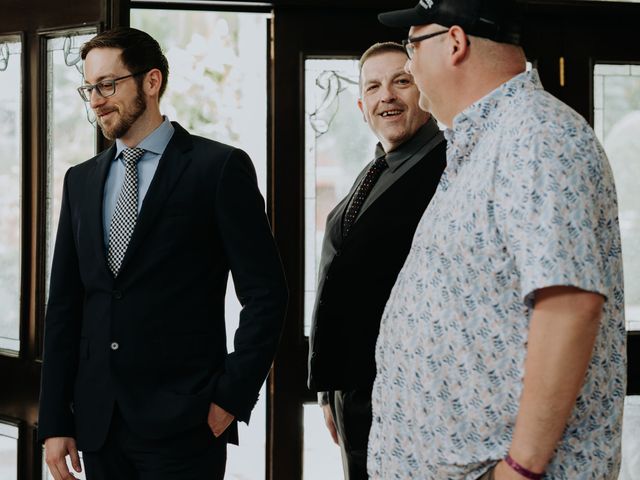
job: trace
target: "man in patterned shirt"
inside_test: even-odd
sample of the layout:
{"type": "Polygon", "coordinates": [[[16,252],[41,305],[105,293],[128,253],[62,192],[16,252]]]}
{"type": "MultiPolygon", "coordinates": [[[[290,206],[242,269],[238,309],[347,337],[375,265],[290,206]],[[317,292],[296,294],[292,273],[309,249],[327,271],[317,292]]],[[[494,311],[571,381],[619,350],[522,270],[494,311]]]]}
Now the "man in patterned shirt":
{"type": "Polygon", "coordinates": [[[407,65],[436,118],[447,126],[447,165],[440,184],[417,229],[409,256],[397,279],[384,312],[376,350],[377,375],[373,391],[373,424],[369,440],[369,475],[375,479],[555,479],[617,479],[620,462],[621,421],[626,382],[622,265],[615,187],[608,161],[591,128],[581,116],[543,90],[536,70],[525,72],[525,56],[519,44],[518,23],[507,0],[423,0],[413,9],[382,14],[379,19],[386,25],[409,28],[407,65]]]}

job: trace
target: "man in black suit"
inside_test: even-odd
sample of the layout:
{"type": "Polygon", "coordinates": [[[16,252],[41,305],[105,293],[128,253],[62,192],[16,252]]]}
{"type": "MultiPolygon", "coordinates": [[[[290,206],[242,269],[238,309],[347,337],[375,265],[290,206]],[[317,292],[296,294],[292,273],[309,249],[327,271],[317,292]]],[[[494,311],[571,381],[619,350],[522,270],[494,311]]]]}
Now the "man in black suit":
{"type": "Polygon", "coordinates": [[[374,159],[359,175],[350,192],[328,215],[319,271],[319,282],[310,339],[309,374],[309,388],[318,392],[327,425],[335,442],[341,446],[345,480],[367,479],[366,460],[368,435],[371,423],[371,391],[376,372],[374,354],[375,344],[384,307],[396,278],[408,253],[416,227],[436,188],[445,165],[446,142],[434,119],[419,107],[420,95],[411,75],[404,70],[407,57],[403,47],[397,43],[387,42],[371,46],[360,59],[360,97],[358,104],[368,125],[379,140],[374,159]]]}
{"type": "Polygon", "coordinates": [[[118,28],[98,35],[82,47],[86,83],[78,91],[95,112],[105,137],[116,140],[112,147],[66,172],[47,311],[38,436],[45,442],[47,464],[56,480],[73,478],[64,461],[68,454],[76,471],[80,468],[78,449],[83,451],[88,480],[156,480],[223,479],[227,441],[237,441],[236,420],[247,422],[273,358],[280,335],[286,307],[287,291],[279,256],[274,243],[251,161],[242,150],[192,135],[160,114],[159,101],[167,82],[168,64],[157,42],[146,33],[131,28],[118,28]],[[242,308],[233,353],[227,353],[223,301],[230,270],[242,308]]]}

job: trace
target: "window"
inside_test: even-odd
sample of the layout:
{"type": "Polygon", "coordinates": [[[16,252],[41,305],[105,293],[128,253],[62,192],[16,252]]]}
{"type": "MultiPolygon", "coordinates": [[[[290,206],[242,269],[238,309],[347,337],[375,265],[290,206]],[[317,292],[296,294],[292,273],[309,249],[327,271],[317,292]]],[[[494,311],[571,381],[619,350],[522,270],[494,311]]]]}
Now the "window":
{"type": "Polygon", "coordinates": [[[64,177],[69,168],[94,156],[96,152],[96,140],[95,119],[92,112],[79,96],[75,89],[83,83],[83,64],[79,52],[81,45],[95,35],[95,29],[90,30],[56,34],[45,37],[47,55],[46,72],[47,76],[46,95],[47,115],[46,119],[47,157],[46,210],[46,260],[45,281],[48,289],[48,284],[61,203],[64,177]]]}
{"type": "Polygon", "coordinates": [[[0,130],[2,134],[0,138],[0,306],[0,350],[15,352],[20,351],[20,330],[21,236],[22,126],[22,45],[21,38],[17,36],[0,37],[0,130]]]}

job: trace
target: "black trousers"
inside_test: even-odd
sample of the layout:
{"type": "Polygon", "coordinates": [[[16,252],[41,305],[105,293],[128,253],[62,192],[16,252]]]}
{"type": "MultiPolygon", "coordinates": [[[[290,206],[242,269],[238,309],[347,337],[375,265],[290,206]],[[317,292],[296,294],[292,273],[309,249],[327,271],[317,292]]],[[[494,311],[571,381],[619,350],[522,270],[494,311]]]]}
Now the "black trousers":
{"type": "Polygon", "coordinates": [[[215,438],[204,418],[203,425],[168,439],[156,440],[144,439],[130,430],[116,408],[107,439],[101,449],[95,452],[82,452],[87,480],[222,480],[225,474],[227,433],[215,438]]]}
{"type": "Polygon", "coordinates": [[[329,392],[329,402],[340,441],[344,476],[345,480],[368,480],[367,469],[367,454],[368,438],[372,420],[371,395],[371,388],[367,389],[329,392]]]}

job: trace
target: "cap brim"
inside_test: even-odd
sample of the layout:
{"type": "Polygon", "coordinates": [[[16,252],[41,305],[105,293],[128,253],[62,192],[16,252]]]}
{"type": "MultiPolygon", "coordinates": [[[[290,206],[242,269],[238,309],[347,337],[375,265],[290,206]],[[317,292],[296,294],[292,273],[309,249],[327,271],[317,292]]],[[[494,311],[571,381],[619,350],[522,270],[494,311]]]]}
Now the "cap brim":
{"type": "Polygon", "coordinates": [[[378,17],[379,21],[383,24],[390,27],[407,28],[416,25],[421,25],[430,23],[428,17],[424,15],[423,11],[419,6],[409,9],[392,11],[379,14],[378,17]]]}

